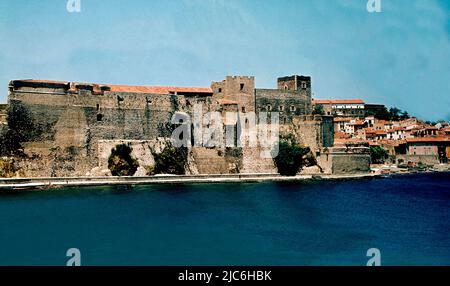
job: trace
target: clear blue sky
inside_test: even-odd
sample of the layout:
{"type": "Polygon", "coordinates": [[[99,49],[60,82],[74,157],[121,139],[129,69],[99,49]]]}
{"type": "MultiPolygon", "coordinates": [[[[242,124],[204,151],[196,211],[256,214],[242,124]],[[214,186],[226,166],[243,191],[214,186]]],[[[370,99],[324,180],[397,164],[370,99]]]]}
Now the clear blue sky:
{"type": "Polygon", "coordinates": [[[257,87],[266,88],[275,87],[276,77],[295,74],[312,75],[314,92],[316,98],[362,98],[368,102],[396,106],[422,118],[433,120],[444,118],[450,120],[450,5],[448,0],[382,0],[382,13],[369,14],[366,9],[367,0],[191,0],[166,0],[162,1],[134,0],[123,1],[81,0],[82,13],[69,14],[66,10],[66,0],[1,0],[0,8],[0,102],[6,101],[8,80],[25,78],[149,85],[209,86],[212,80],[221,80],[227,75],[255,75],[257,87]]]}

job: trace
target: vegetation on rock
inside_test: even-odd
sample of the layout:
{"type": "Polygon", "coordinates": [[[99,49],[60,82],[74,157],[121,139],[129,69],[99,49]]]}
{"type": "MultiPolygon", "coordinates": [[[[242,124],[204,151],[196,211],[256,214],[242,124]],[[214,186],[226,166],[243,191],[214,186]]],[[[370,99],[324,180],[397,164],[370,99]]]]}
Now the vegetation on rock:
{"type": "Polygon", "coordinates": [[[379,146],[371,146],[370,149],[371,158],[371,162],[374,164],[381,164],[385,162],[385,161],[388,157],[388,153],[383,147],[379,146]]]}
{"type": "Polygon", "coordinates": [[[371,111],[367,112],[367,116],[373,116],[378,119],[382,120],[395,121],[409,119],[410,117],[409,113],[406,111],[402,111],[401,109],[394,107],[390,108],[389,110],[385,107],[381,109],[375,111],[371,111]]]}
{"type": "Polygon", "coordinates": [[[315,105],[312,112],[313,115],[323,115],[321,116],[325,115],[325,112],[322,105],[315,105]]]}
{"type": "Polygon", "coordinates": [[[304,156],[310,152],[309,148],[302,147],[297,141],[293,134],[289,134],[285,135],[281,135],[278,144],[278,155],[274,158],[274,162],[276,166],[279,173],[284,176],[294,176],[302,169],[305,164],[304,156]]]}
{"type": "Polygon", "coordinates": [[[15,176],[15,172],[14,161],[9,159],[1,158],[0,159],[0,178],[11,178],[15,176]]]}
{"type": "Polygon", "coordinates": [[[23,155],[23,148],[21,143],[30,140],[36,136],[36,132],[33,121],[29,111],[25,106],[20,103],[11,103],[8,112],[8,126],[5,132],[2,132],[0,139],[0,156],[18,156],[23,155]]]}
{"type": "Polygon", "coordinates": [[[113,176],[133,176],[136,172],[139,166],[139,164],[137,160],[131,156],[132,148],[124,144],[119,145],[115,145],[117,146],[111,150],[111,154],[108,160],[108,167],[111,172],[113,176]]]}
{"type": "Polygon", "coordinates": [[[155,166],[153,172],[155,174],[161,174],[184,175],[185,173],[185,168],[187,160],[188,151],[186,147],[182,147],[178,148],[174,147],[172,144],[168,143],[161,153],[152,152],[154,157],[155,162],[155,166]]]}

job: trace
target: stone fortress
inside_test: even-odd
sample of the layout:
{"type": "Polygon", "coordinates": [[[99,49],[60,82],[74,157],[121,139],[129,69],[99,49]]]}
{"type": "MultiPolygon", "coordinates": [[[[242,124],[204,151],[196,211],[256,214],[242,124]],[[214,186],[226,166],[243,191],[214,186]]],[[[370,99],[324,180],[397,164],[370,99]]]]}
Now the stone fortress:
{"type": "MultiPolygon", "coordinates": [[[[312,115],[311,77],[294,75],[277,79],[277,89],[256,89],[254,77],[242,76],[228,76],[222,81],[212,83],[210,88],[143,86],[133,86],[38,80],[14,80],[9,83],[8,106],[10,112],[26,112],[31,124],[30,135],[22,145],[26,158],[17,158],[16,163],[21,172],[20,176],[29,177],[109,176],[108,161],[112,148],[118,144],[129,144],[133,150],[132,155],[137,158],[140,166],[135,176],[146,176],[145,169],[155,163],[152,153],[159,153],[167,143],[174,128],[171,119],[175,112],[181,112],[192,115],[195,107],[201,105],[203,113],[214,111],[224,115],[228,111],[234,111],[244,116],[248,113],[279,112],[280,132],[291,132],[302,145],[310,148],[317,161],[317,168],[308,171],[329,174],[368,172],[370,157],[365,150],[333,148],[334,133],[333,116],[312,115]]],[[[273,160],[259,157],[259,147],[243,146],[237,153],[229,148],[189,146],[186,174],[277,173],[273,160]]],[[[227,126],[237,124],[224,121],[227,126]]]]}

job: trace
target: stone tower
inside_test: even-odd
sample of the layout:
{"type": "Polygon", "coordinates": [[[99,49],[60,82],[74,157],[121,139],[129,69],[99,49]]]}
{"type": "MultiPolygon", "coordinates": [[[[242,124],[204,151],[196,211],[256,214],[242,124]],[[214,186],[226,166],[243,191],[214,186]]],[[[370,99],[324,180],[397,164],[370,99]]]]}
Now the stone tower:
{"type": "Polygon", "coordinates": [[[226,100],[224,101],[233,102],[237,104],[240,112],[255,112],[255,82],[253,76],[227,76],[226,79],[220,82],[213,82],[211,86],[213,92],[213,96],[217,99],[226,100]]]}
{"type": "Polygon", "coordinates": [[[294,76],[290,76],[278,78],[278,89],[282,90],[297,91],[302,92],[300,93],[307,95],[310,99],[311,97],[311,77],[307,76],[306,76],[292,75],[294,76]]]}

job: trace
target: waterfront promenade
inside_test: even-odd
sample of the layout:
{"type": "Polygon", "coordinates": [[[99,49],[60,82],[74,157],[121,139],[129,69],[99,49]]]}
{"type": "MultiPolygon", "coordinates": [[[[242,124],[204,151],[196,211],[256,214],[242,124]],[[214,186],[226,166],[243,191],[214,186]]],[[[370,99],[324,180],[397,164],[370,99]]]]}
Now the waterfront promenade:
{"type": "Polygon", "coordinates": [[[203,183],[246,183],[270,181],[277,182],[312,180],[346,179],[367,178],[379,176],[381,174],[368,173],[362,174],[334,175],[319,174],[321,175],[300,175],[293,177],[287,177],[276,174],[247,174],[225,175],[205,175],[183,176],[171,176],[131,177],[83,177],[61,178],[24,178],[0,179],[0,191],[17,190],[36,190],[66,187],[71,187],[121,185],[135,185],[158,184],[180,184],[203,183]]]}

